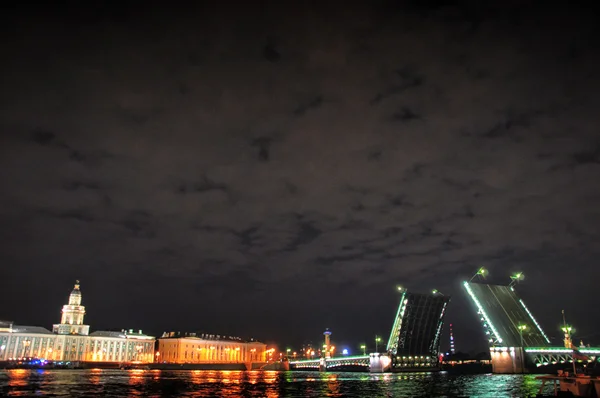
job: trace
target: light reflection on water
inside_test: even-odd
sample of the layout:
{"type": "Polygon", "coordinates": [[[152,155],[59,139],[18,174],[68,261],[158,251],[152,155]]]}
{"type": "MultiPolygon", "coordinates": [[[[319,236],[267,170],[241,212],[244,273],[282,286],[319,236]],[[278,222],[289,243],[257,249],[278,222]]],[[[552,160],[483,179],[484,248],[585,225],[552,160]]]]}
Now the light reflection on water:
{"type": "Polygon", "coordinates": [[[105,397],[129,397],[133,396],[156,397],[342,397],[519,397],[535,396],[541,383],[532,375],[452,375],[445,373],[412,373],[388,374],[254,371],[208,371],[108,370],[93,369],[89,370],[0,370],[0,396],[57,396],[72,397],[98,395],[105,397]]]}

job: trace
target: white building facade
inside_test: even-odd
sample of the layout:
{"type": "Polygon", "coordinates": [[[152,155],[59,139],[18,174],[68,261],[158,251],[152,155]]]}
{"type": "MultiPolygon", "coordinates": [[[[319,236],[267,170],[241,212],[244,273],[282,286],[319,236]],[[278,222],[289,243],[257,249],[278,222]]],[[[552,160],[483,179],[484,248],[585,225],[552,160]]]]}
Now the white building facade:
{"type": "Polygon", "coordinates": [[[53,332],[42,327],[34,326],[20,326],[7,322],[0,322],[0,361],[11,361],[31,358],[52,361],[87,362],[134,362],[149,363],[154,361],[155,337],[144,335],[142,331],[124,330],[119,332],[107,331],[97,331],[89,334],[89,325],[83,324],[85,312],[85,307],[81,305],[82,299],[79,281],[77,281],[73,290],[70,295],[68,304],[64,305],[62,311],[61,323],[53,325],[53,332]]]}

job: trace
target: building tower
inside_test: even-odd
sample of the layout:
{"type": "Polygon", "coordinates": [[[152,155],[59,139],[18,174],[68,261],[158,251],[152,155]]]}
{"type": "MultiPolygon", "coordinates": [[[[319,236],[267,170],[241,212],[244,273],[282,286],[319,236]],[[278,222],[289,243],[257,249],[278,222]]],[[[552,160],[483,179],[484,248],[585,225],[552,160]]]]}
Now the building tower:
{"type": "Polygon", "coordinates": [[[85,312],[85,307],[81,305],[82,299],[79,280],[77,280],[69,297],[68,304],[64,305],[62,310],[61,323],[53,325],[53,332],[59,334],[66,334],[89,335],[89,325],[84,325],[83,323],[85,312]]]}
{"type": "Polygon", "coordinates": [[[455,349],[453,333],[453,325],[451,324],[449,325],[450,335],[450,354],[455,354],[455,349]]]}
{"type": "Polygon", "coordinates": [[[330,351],[331,346],[330,341],[331,331],[327,328],[325,332],[323,333],[325,337],[325,342],[324,347],[323,347],[325,351],[324,356],[327,359],[331,357],[331,349],[330,351]]]}

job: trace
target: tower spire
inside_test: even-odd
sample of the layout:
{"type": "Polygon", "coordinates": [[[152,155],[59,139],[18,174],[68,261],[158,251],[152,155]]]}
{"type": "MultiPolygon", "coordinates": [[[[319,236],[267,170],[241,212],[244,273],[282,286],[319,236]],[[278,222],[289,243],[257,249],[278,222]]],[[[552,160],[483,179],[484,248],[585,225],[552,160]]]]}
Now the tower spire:
{"type": "Polygon", "coordinates": [[[451,354],[455,354],[455,347],[453,333],[453,325],[451,324],[449,325],[450,337],[450,352],[451,354]]]}

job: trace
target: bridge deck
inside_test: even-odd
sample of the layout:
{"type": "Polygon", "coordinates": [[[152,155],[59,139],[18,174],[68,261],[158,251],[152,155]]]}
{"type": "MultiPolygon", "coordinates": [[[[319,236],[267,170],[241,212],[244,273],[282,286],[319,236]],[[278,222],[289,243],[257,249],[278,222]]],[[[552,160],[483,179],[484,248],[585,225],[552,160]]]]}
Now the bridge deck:
{"type": "MultiPolygon", "coordinates": [[[[370,363],[370,355],[365,355],[363,356],[358,356],[336,357],[324,359],[326,368],[330,368],[338,366],[351,365],[366,366],[368,367],[370,363]]],[[[316,358],[318,359],[297,360],[288,362],[293,366],[297,368],[319,368],[321,364],[322,358],[316,358]]]]}
{"type": "Polygon", "coordinates": [[[516,294],[512,287],[464,282],[464,286],[477,308],[491,345],[499,345],[511,347],[521,346],[521,336],[518,325],[525,325],[526,327],[522,334],[523,346],[528,347],[544,347],[551,343],[522,300],[516,294]]]}

